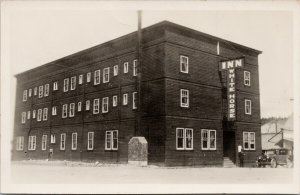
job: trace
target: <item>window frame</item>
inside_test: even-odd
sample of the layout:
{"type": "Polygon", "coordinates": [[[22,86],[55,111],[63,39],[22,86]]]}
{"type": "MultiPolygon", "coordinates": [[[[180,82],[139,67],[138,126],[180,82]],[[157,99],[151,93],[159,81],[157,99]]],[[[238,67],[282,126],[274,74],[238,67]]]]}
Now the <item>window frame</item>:
{"type": "Polygon", "coordinates": [[[243,150],[256,150],[256,145],[255,132],[248,131],[244,131],[243,134],[243,150]],[[250,135],[253,134],[253,138],[254,138],[252,142],[250,135]],[[247,142],[248,143],[248,147],[245,147],[245,143],[247,142]],[[254,148],[251,148],[251,144],[255,145],[254,146],[254,148]],[[245,136],[247,134],[247,138],[249,139],[245,140],[245,138],[246,136],[245,136]]]}
{"type": "Polygon", "coordinates": [[[77,106],[77,111],[80,112],[82,111],[82,102],[78,102],[77,104],[78,108],[77,106]]]}
{"type": "Polygon", "coordinates": [[[24,136],[17,136],[16,139],[16,149],[17,151],[21,151],[24,150],[24,136]]]}
{"type": "Polygon", "coordinates": [[[56,81],[54,82],[53,83],[53,91],[57,91],[58,89],[58,82],[56,81]]]}
{"type": "Polygon", "coordinates": [[[216,130],[212,129],[201,129],[201,150],[216,150],[217,139],[216,132],[217,134],[216,130]],[[215,137],[214,138],[214,147],[211,147],[211,132],[214,132],[215,137]],[[207,142],[207,147],[202,146],[204,145],[204,132],[208,133],[207,134],[206,140],[207,142]]]}
{"type": "Polygon", "coordinates": [[[99,69],[97,70],[95,70],[94,73],[94,85],[99,85],[101,82],[101,70],[99,69]]]}
{"type": "Polygon", "coordinates": [[[189,104],[190,106],[189,101],[190,103],[189,99],[190,93],[189,95],[189,90],[185,89],[180,89],[180,107],[187,108],[189,108],[189,104]],[[186,96],[187,102],[188,103],[184,103],[183,100],[184,96],[184,92],[187,92],[186,96]]]}
{"type": "Polygon", "coordinates": [[[118,97],[119,96],[115,95],[113,97],[113,107],[117,107],[118,103],[118,97]]]}
{"type": "Polygon", "coordinates": [[[28,91],[28,97],[31,97],[32,95],[32,91],[31,87],[28,91]]]}
{"type": "Polygon", "coordinates": [[[243,112],[247,115],[252,115],[252,101],[249,99],[245,99],[245,104],[244,102],[245,106],[244,109],[245,107],[245,112],[243,112]],[[249,105],[249,111],[248,113],[247,108],[249,105]],[[247,101],[249,103],[247,106],[247,101]]]}
{"type": "Polygon", "coordinates": [[[36,150],[36,136],[34,135],[32,135],[28,137],[28,149],[29,151],[36,150]]]}
{"type": "Polygon", "coordinates": [[[70,103],[69,108],[69,117],[74,117],[75,115],[75,103],[70,103]],[[73,113],[72,114],[72,112],[73,112],[73,113]]]}
{"type": "Polygon", "coordinates": [[[104,97],[103,99],[102,97],[102,113],[108,113],[109,109],[109,98],[108,97],[104,97]],[[105,105],[107,105],[107,109],[105,109],[105,105]]]}
{"type": "Polygon", "coordinates": [[[32,114],[32,118],[35,119],[36,117],[36,110],[33,110],[32,114]]]}
{"type": "Polygon", "coordinates": [[[88,72],[87,75],[86,82],[89,83],[91,82],[91,72],[88,72]]]}
{"type": "Polygon", "coordinates": [[[38,123],[39,122],[42,121],[42,117],[43,115],[42,114],[43,110],[42,109],[38,109],[37,118],[38,123]]]}
{"type": "Polygon", "coordinates": [[[94,132],[88,132],[88,138],[87,136],[88,140],[87,145],[87,150],[93,150],[94,148],[94,132]],[[92,142],[91,146],[93,147],[90,147],[90,140],[92,142]],[[90,134],[93,136],[91,138],[93,139],[90,139],[90,134]]]}
{"type": "Polygon", "coordinates": [[[246,71],[245,69],[244,74],[244,85],[247,86],[251,86],[251,75],[250,71],[246,71]]]}
{"type": "Polygon", "coordinates": [[[45,84],[44,89],[44,97],[50,96],[49,95],[49,86],[50,88],[49,84],[45,84]]]}
{"type": "Polygon", "coordinates": [[[77,141],[78,137],[77,132],[76,132],[72,133],[71,150],[77,150],[77,141]],[[74,135],[76,137],[74,140],[74,135]]]}
{"type": "Polygon", "coordinates": [[[118,69],[118,65],[114,65],[113,71],[113,75],[116,76],[118,75],[119,70],[118,69]]]}
{"type": "Polygon", "coordinates": [[[68,92],[69,90],[69,81],[70,83],[69,78],[66,78],[64,79],[63,92],[68,92]]]}
{"type": "Polygon", "coordinates": [[[25,102],[27,101],[27,89],[23,91],[23,97],[22,101],[25,102]]]}
{"type": "Polygon", "coordinates": [[[47,121],[48,117],[48,108],[43,108],[43,114],[42,119],[43,121],[47,121]]]}
{"type": "Polygon", "coordinates": [[[47,135],[42,135],[42,150],[46,150],[47,146],[47,135]]]}
{"type": "Polygon", "coordinates": [[[189,72],[189,57],[184,55],[180,55],[180,72],[183,73],[188,74],[189,72]],[[184,62],[185,63],[184,61],[183,63],[183,58],[184,59],[186,59],[186,69],[187,70],[183,70],[183,64],[184,62]]]}
{"type": "Polygon", "coordinates": [[[128,62],[124,62],[123,64],[124,74],[127,74],[129,71],[129,67],[128,62]]]}
{"type": "Polygon", "coordinates": [[[93,114],[99,114],[100,110],[100,99],[98,98],[99,99],[94,99],[93,102],[93,114]]]}
{"type": "Polygon", "coordinates": [[[66,133],[61,133],[60,140],[60,150],[65,150],[66,142],[66,133]],[[62,139],[63,138],[65,139],[62,139]]]}
{"type": "Polygon", "coordinates": [[[90,110],[90,100],[86,100],[85,105],[85,110],[88,111],[90,110]]]}
{"type": "Polygon", "coordinates": [[[52,116],[56,116],[57,114],[57,106],[52,106],[52,116]]]}
{"type": "Polygon", "coordinates": [[[67,118],[68,116],[68,104],[63,104],[62,107],[62,118],[67,118]]]}
{"type": "Polygon", "coordinates": [[[26,122],[26,115],[27,113],[26,112],[22,112],[21,117],[21,124],[25,124],[26,122]]]}
{"type": "Polygon", "coordinates": [[[40,86],[39,87],[38,98],[43,98],[43,93],[44,95],[43,88],[45,86],[42,85],[40,86]]]}
{"type": "Polygon", "coordinates": [[[133,92],[132,95],[132,109],[137,109],[137,104],[138,98],[137,100],[138,96],[137,98],[137,92],[133,92]]]}
{"type": "Polygon", "coordinates": [[[27,120],[31,119],[30,118],[30,115],[31,111],[29,111],[31,110],[27,111],[27,120]]]}
{"type": "Polygon", "coordinates": [[[34,96],[36,96],[38,92],[38,88],[36,87],[34,87],[34,96]]]}
{"type": "Polygon", "coordinates": [[[194,139],[193,128],[187,128],[177,127],[176,130],[176,136],[175,134],[176,140],[176,150],[191,150],[195,149],[193,148],[194,144],[193,146],[194,139]],[[191,131],[191,147],[187,147],[187,132],[190,131],[191,131]],[[182,139],[182,147],[179,147],[178,144],[179,143],[178,138],[182,139]],[[180,131],[178,130],[182,131],[182,137],[179,137],[178,131],[180,131]]]}
{"type": "Polygon", "coordinates": [[[110,68],[108,67],[106,68],[104,68],[103,71],[103,83],[108,83],[109,81],[110,68]],[[107,79],[106,77],[107,75],[107,79]]]}
{"type": "Polygon", "coordinates": [[[133,76],[137,76],[138,71],[137,68],[138,62],[137,64],[137,59],[136,59],[134,60],[133,61],[133,76]]]}
{"type": "Polygon", "coordinates": [[[72,76],[74,77],[71,77],[71,83],[70,90],[72,91],[76,89],[76,76],[72,76]]]}
{"type": "Polygon", "coordinates": [[[78,84],[81,85],[83,84],[83,74],[80,74],[78,78],[78,84]]]}
{"type": "Polygon", "coordinates": [[[110,151],[117,151],[118,149],[119,141],[118,130],[108,130],[110,131],[106,131],[105,134],[105,150],[110,151]],[[116,139],[114,136],[114,132],[116,132],[116,139]],[[114,140],[118,140],[116,142],[116,147],[115,144],[114,140]],[[108,142],[110,143],[110,147],[108,147],[108,142]],[[108,135],[109,133],[109,137],[108,135]]]}
{"type": "Polygon", "coordinates": [[[128,93],[124,93],[123,95],[122,102],[123,107],[124,106],[128,105],[128,93]]]}
{"type": "Polygon", "coordinates": [[[56,143],[56,138],[55,134],[51,134],[50,137],[50,143],[52,144],[56,143]]]}

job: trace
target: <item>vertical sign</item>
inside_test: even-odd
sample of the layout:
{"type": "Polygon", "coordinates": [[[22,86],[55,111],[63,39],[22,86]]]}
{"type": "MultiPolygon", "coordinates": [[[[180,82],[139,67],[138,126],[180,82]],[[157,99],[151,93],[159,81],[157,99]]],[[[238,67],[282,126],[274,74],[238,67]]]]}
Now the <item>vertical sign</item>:
{"type": "Polygon", "coordinates": [[[231,121],[235,121],[236,119],[236,88],[235,84],[236,78],[235,70],[238,68],[243,68],[244,66],[244,58],[241,58],[237,59],[226,61],[219,62],[219,71],[227,71],[226,78],[227,76],[227,89],[228,109],[228,120],[231,121]]]}

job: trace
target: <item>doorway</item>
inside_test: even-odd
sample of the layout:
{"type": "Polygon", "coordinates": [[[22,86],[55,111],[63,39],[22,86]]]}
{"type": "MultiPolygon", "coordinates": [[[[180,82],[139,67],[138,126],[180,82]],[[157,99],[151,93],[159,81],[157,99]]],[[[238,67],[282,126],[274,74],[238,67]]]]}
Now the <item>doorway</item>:
{"type": "Polygon", "coordinates": [[[235,147],[235,132],[233,131],[223,131],[223,156],[225,157],[229,157],[230,160],[235,163],[235,152],[236,154],[235,147]]]}

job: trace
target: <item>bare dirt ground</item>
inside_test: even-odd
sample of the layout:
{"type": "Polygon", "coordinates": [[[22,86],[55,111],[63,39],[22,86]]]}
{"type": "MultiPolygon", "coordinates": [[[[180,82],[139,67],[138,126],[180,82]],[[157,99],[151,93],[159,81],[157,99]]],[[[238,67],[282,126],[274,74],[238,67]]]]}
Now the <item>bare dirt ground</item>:
{"type": "Polygon", "coordinates": [[[77,162],[57,161],[21,161],[17,162],[13,162],[11,168],[11,182],[17,184],[102,184],[132,184],[136,183],[141,184],[208,184],[212,183],[225,184],[271,184],[275,183],[282,184],[287,184],[292,182],[293,176],[293,169],[289,168],[279,167],[275,169],[273,168],[204,168],[182,167],[162,167],[151,165],[145,167],[141,167],[125,164],[112,164],[90,163],[77,162]]]}

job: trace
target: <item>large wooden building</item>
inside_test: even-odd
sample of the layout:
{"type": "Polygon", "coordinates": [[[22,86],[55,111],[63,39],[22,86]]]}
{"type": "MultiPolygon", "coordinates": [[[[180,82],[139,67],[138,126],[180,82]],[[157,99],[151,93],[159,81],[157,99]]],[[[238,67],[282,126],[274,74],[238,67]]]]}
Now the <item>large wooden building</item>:
{"type": "Polygon", "coordinates": [[[93,161],[100,161],[112,163],[125,163],[128,159],[128,141],[134,136],[144,136],[148,142],[148,163],[158,163],[168,166],[222,166],[224,157],[228,158],[237,165],[238,161],[238,146],[242,146],[245,153],[245,164],[250,166],[261,152],[260,113],[258,58],[260,51],[166,21],[142,29],[142,41],[140,52],[137,48],[138,32],[132,33],[16,75],[17,81],[13,153],[13,159],[55,159],[93,161]],[[243,66],[236,68],[234,82],[227,79],[230,70],[220,70],[230,68],[230,62],[225,60],[238,59],[243,66]],[[235,88],[235,100],[231,102],[228,91],[230,86],[235,88]],[[234,115],[233,120],[228,115],[234,115]]]}

